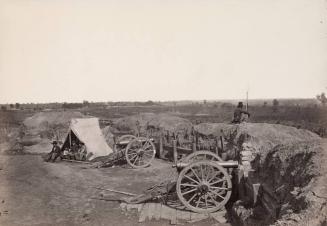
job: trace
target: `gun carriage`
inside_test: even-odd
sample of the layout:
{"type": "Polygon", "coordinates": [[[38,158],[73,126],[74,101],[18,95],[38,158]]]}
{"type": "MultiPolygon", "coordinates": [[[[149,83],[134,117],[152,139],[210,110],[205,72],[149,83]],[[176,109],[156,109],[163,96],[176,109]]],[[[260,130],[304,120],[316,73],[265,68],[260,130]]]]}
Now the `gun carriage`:
{"type": "Polygon", "coordinates": [[[234,161],[224,161],[217,155],[209,151],[198,151],[189,155],[174,165],[177,169],[179,173],[176,184],[176,190],[178,198],[185,207],[195,212],[202,213],[206,213],[215,212],[222,208],[230,199],[232,191],[231,170],[227,169],[238,167],[238,162],[234,161]]]}
{"type": "Polygon", "coordinates": [[[155,146],[152,139],[144,137],[137,137],[133,135],[124,135],[115,140],[113,153],[106,157],[101,163],[98,167],[111,166],[121,161],[126,161],[128,165],[134,168],[142,168],[146,167],[150,165],[155,156],[156,152],[155,146]]]}

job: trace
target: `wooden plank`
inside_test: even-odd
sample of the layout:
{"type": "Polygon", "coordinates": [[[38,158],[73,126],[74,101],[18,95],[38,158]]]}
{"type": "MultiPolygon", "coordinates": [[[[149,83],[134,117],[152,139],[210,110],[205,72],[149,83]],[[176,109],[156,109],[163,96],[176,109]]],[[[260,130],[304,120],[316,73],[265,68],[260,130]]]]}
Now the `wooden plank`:
{"type": "Polygon", "coordinates": [[[177,210],[177,219],[188,221],[191,220],[191,213],[192,212],[188,211],[177,210]]]}
{"type": "Polygon", "coordinates": [[[127,211],[129,211],[133,209],[135,209],[139,210],[141,208],[139,207],[143,205],[141,204],[127,204],[127,211]]]}
{"type": "Polygon", "coordinates": [[[155,208],[155,212],[154,216],[155,220],[160,220],[161,216],[161,212],[162,204],[160,203],[156,203],[155,208]]]}
{"type": "Polygon", "coordinates": [[[138,209],[138,213],[140,213],[143,208],[145,204],[144,203],[140,203],[142,204],[139,204],[137,211],[138,209]]]}
{"type": "Polygon", "coordinates": [[[226,212],[226,210],[222,210],[217,212],[211,213],[210,212],[210,216],[215,219],[218,223],[226,223],[227,221],[226,216],[225,218],[226,212]]]}
{"type": "Polygon", "coordinates": [[[149,206],[147,202],[145,205],[144,203],[143,209],[142,207],[141,213],[139,217],[139,221],[138,222],[140,223],[145,221],[146,219],[149,206]]]}
{"type": "Polygon", "coordinates": [[[147,216],[149,220],[153,220],[151,219],[153,218],[155,214],[155,210],[157,210],[155,208],[156,204],[154,203],[149,203],[148,206],[149,204],[148,211],[148,215],[147,216]]]}
{"type": "Polygon", "coordinates": [[[171,215],[171,219],[170,224],[175,225],[177,224],[177,210],[176,209],[172,209],[171,215]]]}
{"type": "Polygon", "coordinates": [[[191,218],[190,222],[193,222],[191,223],[203,220],[208,218],[210,216],[207,214],[201,213],[197,213],[193,212],[191,214],[191,218]]]}
{"type": "Polygon", "coordinates": [[[160,216],[161,214],[161,219],[165,219],[170,220],[171,218],[172,211],[173,209],[165,205],[162,205],[161,209],[161,213],[160,216]]]}
{"type": "Polygon", "coordinates": [[[220,136],[221,148],[221,152],[224,152],[224,147],[223,136],[220,136]]]}
{"type": "Polygon", "coordinates": [[[194,141],[192,144],[192,151],[195,152],[196,152],[197,148],[196,150],[196,143],[194,141]]]}

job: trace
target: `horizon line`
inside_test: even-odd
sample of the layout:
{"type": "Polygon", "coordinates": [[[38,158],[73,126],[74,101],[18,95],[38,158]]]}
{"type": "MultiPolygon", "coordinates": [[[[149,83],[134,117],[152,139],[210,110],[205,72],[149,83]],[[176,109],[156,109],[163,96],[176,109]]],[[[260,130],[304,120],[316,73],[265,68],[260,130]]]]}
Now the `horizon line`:
{"type": "MultiPolygon", "coordinates": [[[[20,104],[50,104],[77,103],[82,103],[86,101],[90,103],[96,103],[125,102],[129,103],[130,102],[146,102],[151,101],[155,103],[162,102],[186,102],[184,101],[193,102],[204,102],[202,101],[210,102],[219,101],[217,102],[227,101],[232,102],[237,101],[244,100],[247,98],[240,98],[236,99],[190,99],[170,100],[121,100],[117,100],[97,101],[88,100],[76,101],[65,101],[59,102],[55,101],[43,102],[14,102],[0,103],[0,105],[7,105],[19,103],[20,104]]],[[[281,100],[316,100],[316,98],[310,97],[284,97],[280,98],[249,98],[248,101],[255,101],[274,100],[274,99],[281,100]]]]}

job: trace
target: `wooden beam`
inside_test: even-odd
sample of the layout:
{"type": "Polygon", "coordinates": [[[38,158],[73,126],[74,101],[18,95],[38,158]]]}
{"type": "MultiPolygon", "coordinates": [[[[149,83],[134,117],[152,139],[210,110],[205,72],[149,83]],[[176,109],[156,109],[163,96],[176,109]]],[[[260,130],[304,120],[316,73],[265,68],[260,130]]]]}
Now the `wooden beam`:
{"type": "Polygon", "coordinates": [[[103,190],[112,192],[126,195],[131,196],[137,196],[137,195],[132,193],[121,191],[116,190],[112,189],[108,189],[97,187],[94,188],[96,189],[103,190]]]}
{"type": "Polygon", "coordinates": [[[163,157],[163,139],[162,134],[160,134],[159,143],[159,158],[162,159],[163,159],[164,155],[163,157]]]}
{"type": "Polygon", "coordinates": [[[173,142],[173,154],[174,162],[176,165],[178,160],[177,155],[178,157],[177,152],[177,140],[174,139],[173,142]]]}
{"type": "Polygon", "coordinates": [[[84,161],[73,160],[67,159],[62,159],[62,161],[73,162],[87,164],[92,164],[92,162],[84,161]]]}

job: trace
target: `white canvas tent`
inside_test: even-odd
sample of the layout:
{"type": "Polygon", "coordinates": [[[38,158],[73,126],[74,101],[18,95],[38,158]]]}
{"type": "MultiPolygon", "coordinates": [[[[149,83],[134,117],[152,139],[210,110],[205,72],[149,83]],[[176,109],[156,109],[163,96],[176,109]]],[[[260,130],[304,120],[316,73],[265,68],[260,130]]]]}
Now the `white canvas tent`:
{"type": "Polygon", "coordinates": [[[66,138],[62,147],[63,148],[70,147],[73,139],[77,139],[85,144],[87,152],[88,159],[86,160],[91,160],[97,157],[101,156],[105,156],[113,152],[106,142],[99,126],[98,118],[76,118],[71,120],[70,127],[66,138]]]}

